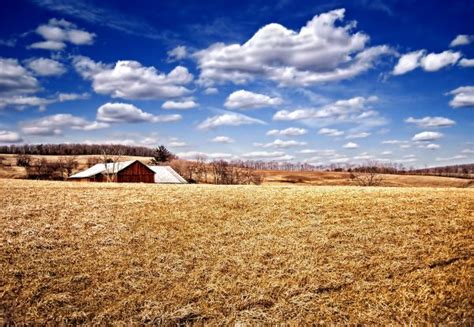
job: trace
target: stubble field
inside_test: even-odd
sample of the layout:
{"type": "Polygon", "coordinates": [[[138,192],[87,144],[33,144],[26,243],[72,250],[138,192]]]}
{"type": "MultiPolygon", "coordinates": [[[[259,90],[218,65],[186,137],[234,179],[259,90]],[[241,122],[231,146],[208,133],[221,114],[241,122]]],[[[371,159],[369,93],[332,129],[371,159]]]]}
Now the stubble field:
{"type": "Polygon", "coordinates": [[[474,190],[447,188],[378,188],[340,187],[171,185],[94,184],[14,180],[0,180],[0,323],[35,324],[146,324],[165,325],[188,324],[344,324],[385,324],[434,323],[468,325],[473,323],[474,265],[474,190]]]}

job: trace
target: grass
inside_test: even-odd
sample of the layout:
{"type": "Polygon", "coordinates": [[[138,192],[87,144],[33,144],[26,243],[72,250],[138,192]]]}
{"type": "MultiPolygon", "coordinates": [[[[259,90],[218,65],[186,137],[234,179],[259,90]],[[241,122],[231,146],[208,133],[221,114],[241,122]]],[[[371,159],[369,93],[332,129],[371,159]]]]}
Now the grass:
{"type": "Polygon", "coordinates": [[[445,324],[468,325],[473,323],[474,190],[470,189],[261,186],[91,184],[16,180],[1,180],[0,188],[0,324],[154,324],[158,325],[201,324],[330,324],[445,324]]]}

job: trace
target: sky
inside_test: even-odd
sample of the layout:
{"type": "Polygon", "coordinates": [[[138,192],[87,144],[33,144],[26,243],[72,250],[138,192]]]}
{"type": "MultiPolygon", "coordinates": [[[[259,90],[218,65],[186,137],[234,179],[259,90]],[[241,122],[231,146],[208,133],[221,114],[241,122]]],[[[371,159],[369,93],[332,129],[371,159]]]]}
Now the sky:
{"type": "Polygon", "coordinates": [[[474,162],[474,1],[355,0],[313,1],[127,1],[3,0],[0,15],[0,144],[49,143],[114,143],[152,147],[163,144],[180,157],[192,159],[199,155],[212,159],[304,162],[316,165],[339,164],[360,164],[370,160],[403,164],[407,167],[425,167],[474,162]]]}

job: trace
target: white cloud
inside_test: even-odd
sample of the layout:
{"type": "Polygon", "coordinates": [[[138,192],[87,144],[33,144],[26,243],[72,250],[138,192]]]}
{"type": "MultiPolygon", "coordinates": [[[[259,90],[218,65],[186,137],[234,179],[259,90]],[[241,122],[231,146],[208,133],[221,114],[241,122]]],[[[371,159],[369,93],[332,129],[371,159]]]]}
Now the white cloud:
{"type": "Polygon", "coordinates": [[[0,143],[8,144],[11,143],[18,143],[23,142],[23,140],[19,134],[15,132],[6,130],[0,130],[0,143]]]}
{"type": "Polygon", "coordinates": [[[90,97],[91,96],[87,93],[78,94],[74,93],[59,93],[58,98],[59,102],[71,101],[83,99],[86,99],[90,97]]]}
{"type": "Polygon", "coordinates": [[[92,80],[92,84],[94,91],[100,94],[106,94],[110,95],[114,98],[137,99],[152,99],[173,98],[185,95],[191,92],[184,85],[190,83],[193,79],[193,75],[188,72],[187,68],[180,66],[175,67],[172,71],[167,74],[159,72],[153,67],[148,67],[142,66],[138,61],[119,61],[113,66],[95,62],[89,58],[81,56],[77,56],[73,58],[73,64],[76,70],[83,78],[92,80]]]}
{"type": "Polygon", "coordinates": [[[381,155],[388,156],[393,154],[393,152],[391,151],[383,151],[381,154],[381,155]]]}
{"type": "Polygon", "coordinates": [[[3,97],[15,95],[26,94],[32,93],[36,92],[39,88],[38,82],[36,78],[22,66],[18,62],[16,59],[0,58],[0,96],[3,97]]]}
{"type": "Polygon", "coordinates": [[[145,112],[135,106],[131,104],[121,103],[107,103],[98,108],[97,113],[97,120],[101,122],[110,123],[127,123],[150,122],[154,123],[165,122],[171,122],[180,120],[182,118],[181,115],[154,115],[150,113],[145,112]]]}
{"type": "Polygon", "coordinates": [[[108,123],[93,121],[89,121],[81,117],[70,115],[72,114],[56,114],[54,115],[47,116],[34,120],[20,123],[21,130],[24,134],[33,135],[41,135],[45,136],[50,135],[57,135],[62,133],[62,130],[67,128],[86,131],[95,130],[109,127],[108,123]]]}
{"type": "Polygon", "coordinates": [[[371,133],[369,132],[360,132],[358,133],[352,133],[346,136],[346,139],[352,139],[365,138],[371,135],[371,133]]]}
{"type": "Polygon", "coordinates": [[[174,61],[181,60],[187,57],[188,55],[187,48],[184,46],[178,46],[173,49],[167,52],[169,61],[174,61]]]}
{"type": "Polygon", "coordinates": [[[419,147],[431,150],[436,150],[440,148],[441,146],[439,144],[431,143],[426,145],[421,143],[419,147]]]}
{"type": "Polygon", "coordinates": [[[394,145],[405,144],[409,143],[408,141],[400,140],[387,140],[380,142],[383,144],[387,144],[394,145]]]}
{"type": "Polygon", "coordinates": [[[256,160],[254,159],[263,159],[280,160],[282,161],[287,160],[291,160],[295,157],[285,154],[284,152],[280,151],[269,152],[265,151],[255,151],[251,152],[245,153],[241,155],[243,158],[256,160]]]}
{"type": "Polygon", "coordinates": [[[318,131],[318,134],[323,135],[335,137],[336,136],[340,136],[344,134],[344,132],[336,129],[327,128],[323,128],[318,131]]]}
{"type": "Polygon", "coordinates": [[[419,51],[414,51],[401,56],[398,61],[397,65],[394,68],[392,73],[395,75],[401,75],[413,70],[420,66],[420,60],[425,54],[425,50],[417,50],[419,51]]]}
{"type": "Polygon", "coordinates": [[[456,64],[461,57],[461,52],[454,52],[450,50],[444,51],[440,53],[434,53],[426,54],[426,50],[417,50],[419,51],[414,51],[401,56],[397,64],[394,68],[392,73],[395,75],[401,75],[413,70],[420,66],[424,71],[432,72],[437,71],[447,66],[456,64]]]}
{"type": "Polygon", "coordinates": [[[422,141],[420,142],[433,141],[439,139],[443,137],[443,134],[438,132],[424,131],[413,136],[412,140],[415,141],[422,141]]]}
{"type": "Polygon", "coordinates": [[[190,100],[178,101],[169,100],[165,102],[164,102],[162,106],[163,109],[168,109],[185,110],[194,108],[198,106],[198,105],[194,100],[190,100]]]}
{"type": "Polygon", "coordinates": [[[208,95],[212,95],[217,94],[219,93],[218,89],[214,87],[209,87],[204,90],[204,94],[208,95]]]}
{"type": "Polygon", "coordinates": [[[80,94],[69,93],[71,94],[60,93],[54,98],[42,98],[35,96],[23,95],[19,95],[0,97],[0,109],[7,107],[14,107],[17,109],[23,109],[27,107],[39,107],[39,110],[42,111],[46,110],[46,106],[55,103],[75,100],[88,98],[90,96],[86,93],[80,94]]]}
{"type": "Polygon", "coordinates": [[[210,153],[195,151],[190,151],[186,152],[180,152],[176,154],[179,158],[192,160],[193,159],[201,158],[210,159],[230,159],[234,156],[233,155],[228,153],[210,153]]]}
{"type": "Polygon", "coordinates": [[[474,150],[472,149],[463,149],[461,152],[461,153],[466,154],[474,154],[474,150]]]}
{"type": "Polygon", "coordinates": [[[450,119],[443,117],[432,117],[429,116],[418,119],[411,117],[407,118],[404,122],[416,124],[418,127],[423,128],[429,128],[448,127],[452,126],[456,124],[456,122],[450,119]]]}
{"type": "Polygon", "coordinates": [[[174,140],[169,143],[169,146],[176,148],[183,147],[187,147],[188,145],[187,143],[182,141],[174,140]]]}
{"type": "Polygon", "coordinates": [[[213,141],[211,142],[220,143],[225,143],[230,144],[228,143],[233,143],[235,140],[229,137],[225,136],[217,136],[211,140],[213,141]]]}
{"type": "Polygon", "coordinates": [[[439,161],[452,161],[465,159],[468,157],[465,155],[454,155],[456,156],[448,157],[438,157],[434,160],[439,161]]]}
{"type": "Polygon", "coordinates": [[[423,57],[420,62],[421,67],[426,71],[432,72],[437,71],[444,67],[449,65],[453,65],[457,63],[461,56],[461,52],[453,52],[449,50],[448,51],[444,51],[440,53],[431,53],[423,57]]]}
{"type": "Polygon", "coordinates": [[[254,146],[262,147],[267,148],[271,147],[278,148],[287,148],[297,146],[302,146],[308,144],[305,142],[301,142],[293,140],[286,140],[276,139],[275,141],[268,143],[262,144],[264,143],[254,143],[254,146]]]}
{"type": "Polygon", "coordinates": [[[454,97],[449,103],[450,106],[454,108],[469,107],[474,107],[474,86],[463,86],[451,91],[451,92],[447,93],[455,96],[454,97]]]}
{"type": "Polygon", "coordinates": [[[336,150],[332,149],[304,149],[298,152],[301,154],[316,154],[319,156],[331,157],[338,156],[336,150]]]}
{"type": "Polygon", "coordinates": [[[27,67],[31,70],[37,75],[42,76],[58,76],[63,74],[67,71],[63,64],[55,60],[50,59],[46,58],[37,58],[33,59],[27,61],[27,67]]]}
{"type": "Polygon", "coordinates": [[[237,84],[242,84],[258,77],[271,80],[283,85],[307,85],[349,79],[370,69],[381,55],[394,53],[388,46],[367,47],[369,36],[361,32],[352,32],[355,26],[354,22],[341,26],[337,23],[344,20],[345,9],[339,9],[315,16],[304,26],[298,31],[291,30],[279,24],[274,23],[266,25],[259,29],[249,40],[242,44],[233,44],[215,43],[208,48],[195,53],[201,72],[199,82],[205,85],[210,85],[216,82],[230,81],[237,84]]]}
{"type": "Polygon", "coordinates": [[[330,160],[331,163],[340,164],[349,162],[350,158],[344,157],[340,157],[342,158],[335,158],[330,160]]]}
{"type": "Polygon", "coordinates": [[[343,148],[348,149],[354,149],[359,148],[359,145],[357,143],[351,142],[346,143],[344,146],[343,144],[343,148]]]}
{"type": "Polygon", "coordinates": [[[450,46],[451,47],[460,46],[469,44],[473,41],[474,37],[470,35],[460,34],[462,35],[458,35],[451,41],[450,46]]]}
{"type": "Polygon", "coordinates": [[[285,129],[280,130],[276,129],[269,130],[266,134],[266,135],[273,136],[300,136],[306,134],[307,134],[307,130],[303,128],[290,127],[285,129]]]}
{"type": "Polygon", "coordinates": [[[339,100],[321,107],[317,108],[298,109],[293,111],[283,110],[278,111],[273,115],[273,120],[280,121],[289,121],[302,120],[308,123],[323,126],[340,123],[355,123],[368,126],[378,126],[386,123],[385,119],[379,116],[378,112],[374,110],[371,110],[371,104],[379,100],[374,96],[366,98],[362,97],[356,97],[345,100],[339,100]]]}
{"type": "Polygon", "coordinates": [[[208,118],[202,122],[198,125],[198,129],[204,130],[208,129],[212,129],[221,126],[235,126],[257,124],[266,124],[261,120],[244,115],[235,113],[226,113],[224,114],[218,115],[208,118]]]}
{"type": "Polygon", "coordinates": [[[468,59],[464,58],[459,61],[458,65],[464,67],[474,67],[474,59],[468,59]]]}
{"type": "Polygon", "coordinates": [[[49,20],[48,24],[41,25],[36,29],[36,33],[44,38],[44,41],[37,42],[30,45],[30,48],[58,51],[63,49],[66,47],[66,43],[71,43],[75,45],[89,45],[94,43],[95,34],[82,30],[78,29],[76,25],[69,22],[63,19],[59,20],[54,18],[49,20]]]}
{"type": "Polygon", "coordinates": [[[224,105],[226,108],[233,109],[252,109],[264,107],[275,106],[279,105],[283,102],[281,98],[277,97],[273,97],[244,90],[238,90],[229,95],[224,105]]]}

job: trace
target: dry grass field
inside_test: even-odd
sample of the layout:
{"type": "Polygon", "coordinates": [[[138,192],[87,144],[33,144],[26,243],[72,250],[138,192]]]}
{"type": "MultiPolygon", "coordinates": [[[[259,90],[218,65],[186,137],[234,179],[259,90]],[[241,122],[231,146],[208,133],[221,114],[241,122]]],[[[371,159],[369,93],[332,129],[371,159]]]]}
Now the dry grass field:
{"type": "Polygon", "coordinates": [[[397,188],[254,186],[92,184],[15,180],[0,180],[0,324],[93,324],[216,325],[231,324],[246,325],[287,323],[291,325],[316,324],[440,324],[473,325],[474,259],[474,189],[445,188],[397,188]]]}

